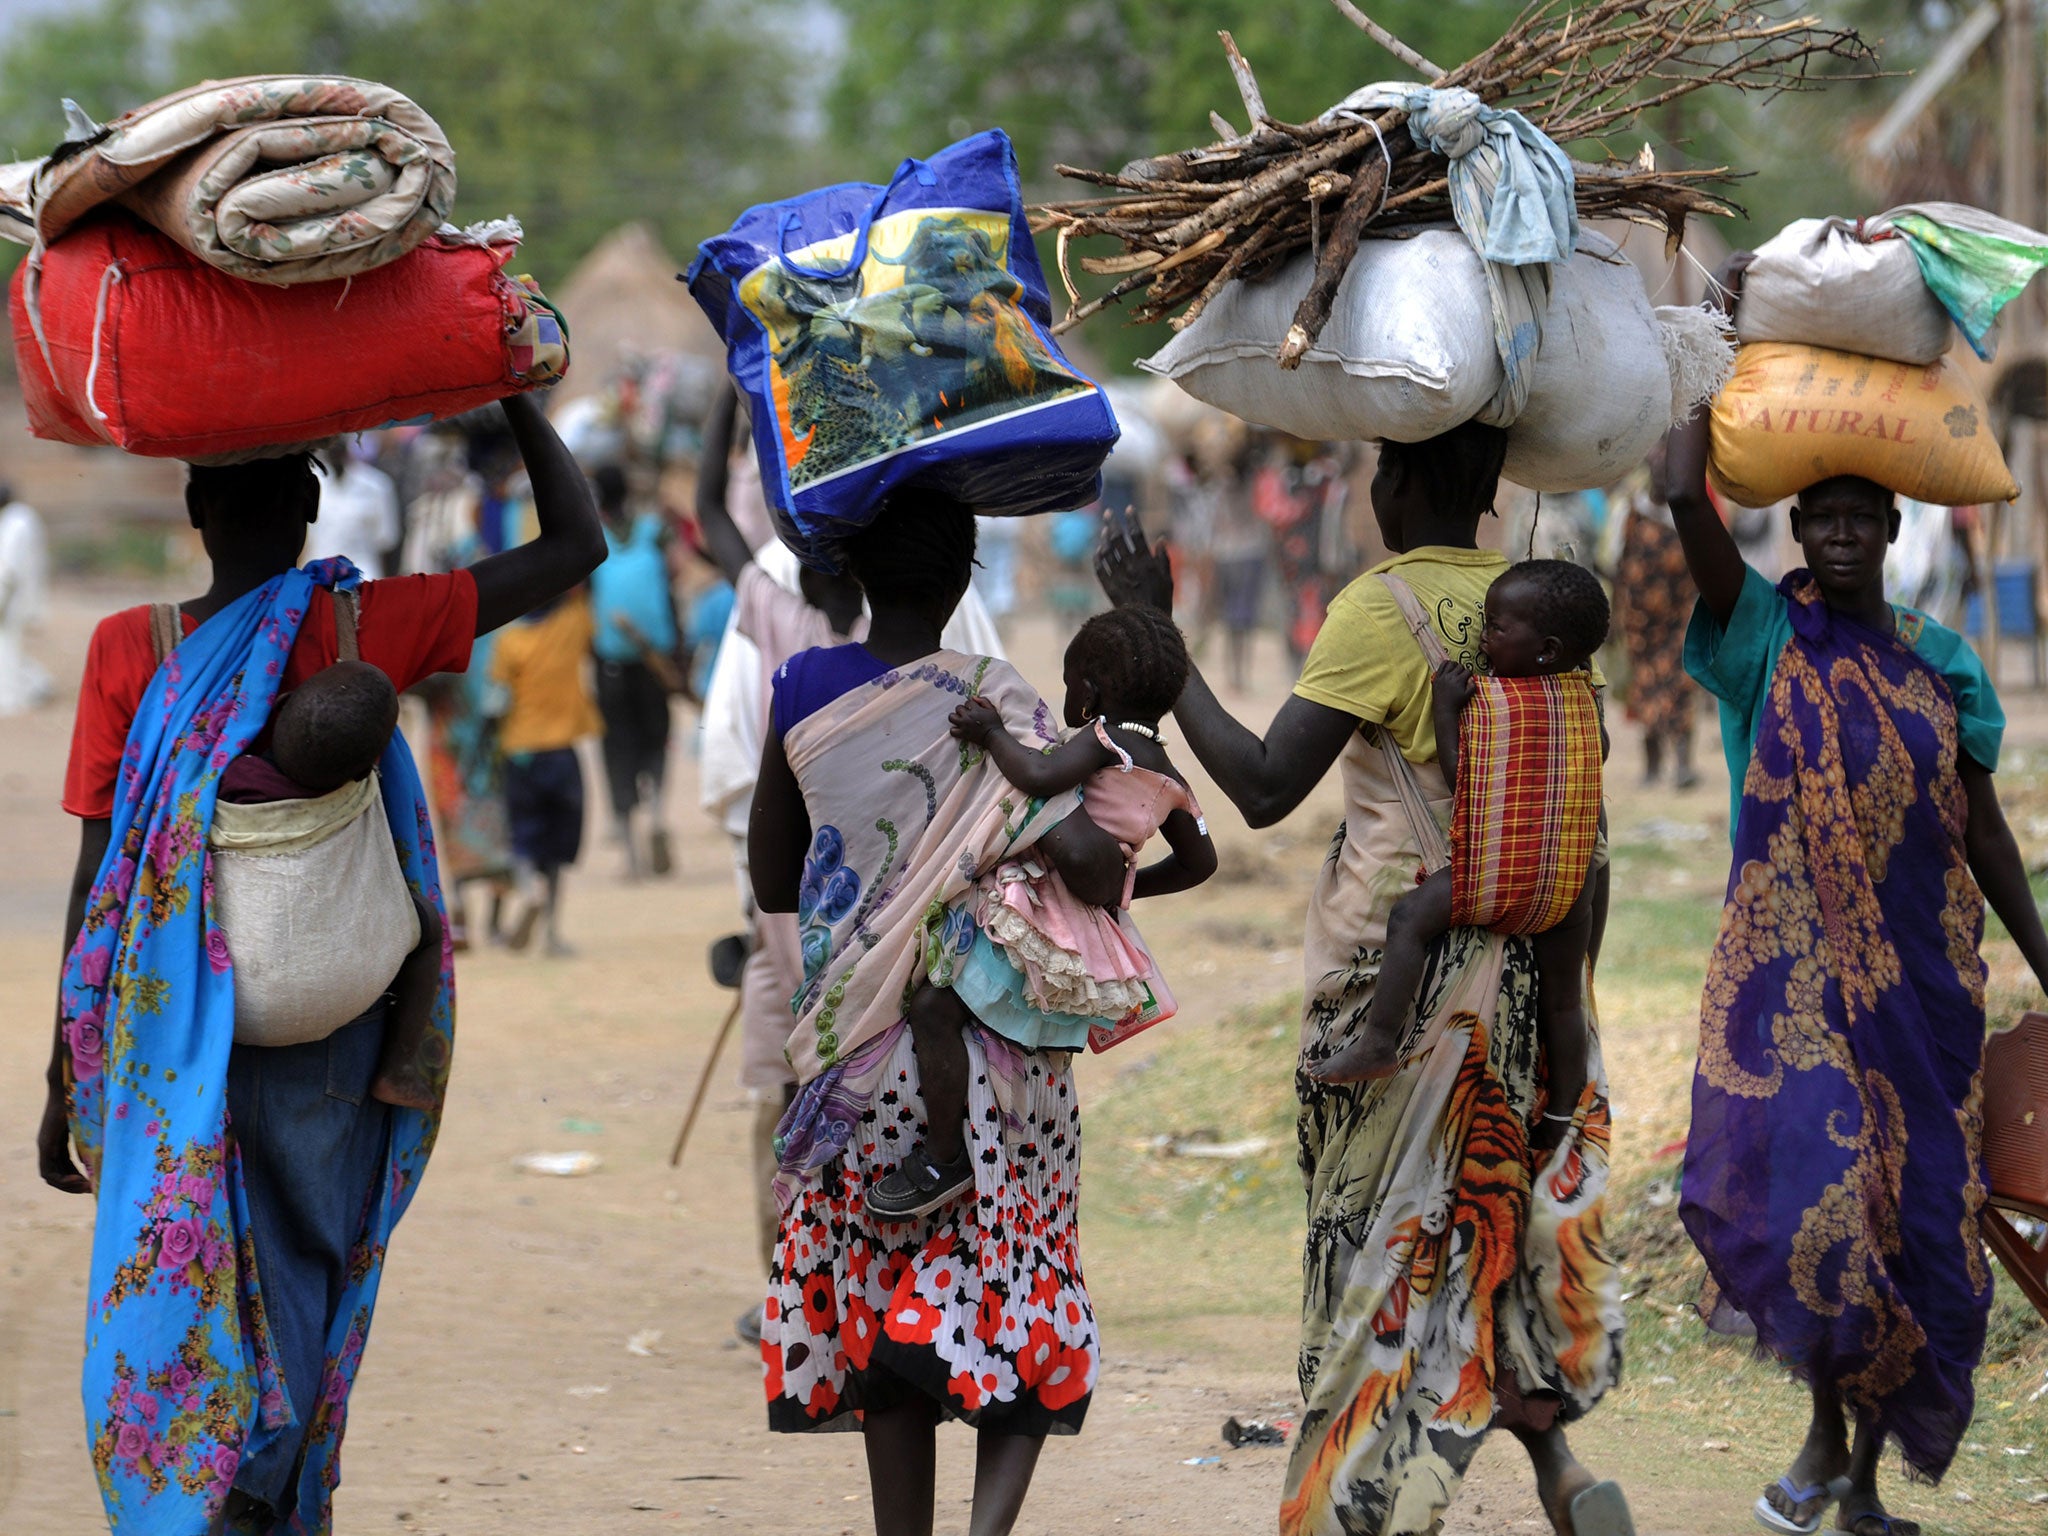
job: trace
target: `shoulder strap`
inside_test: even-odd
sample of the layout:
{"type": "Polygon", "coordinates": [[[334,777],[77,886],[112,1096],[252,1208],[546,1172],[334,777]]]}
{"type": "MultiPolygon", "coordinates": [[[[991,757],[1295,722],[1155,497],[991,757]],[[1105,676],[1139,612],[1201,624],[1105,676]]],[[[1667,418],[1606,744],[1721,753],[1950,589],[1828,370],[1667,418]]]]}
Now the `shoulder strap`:
{"type": "Polygon", "coordinates": [[[150,631],[155,663],[159,668],[182,640],[182,622],[179,607],[174,603],[155,603],[150,606],[149,619],[150,631]]]}
{"type": "Polygon", "coordinates": [[[1381,572],[1378,578],[1387,588],[1423,653],[1432,673],[1448,658],[1438,630],[1425,611],[1412,589],[1403,578],[1391,572],[1381,572]]]}
{"type": "MultiPolygon", "coordinates": [[[[155,664],[160,666],[183,640],[182,615],[176,603],[156,603],[149,606],[149,623],[155,664]]],[[[354,591],[337,591],[333,593],[338,659],[348,661],[360,660],[357,629],[360,596],[354,591]]]]}
{"type": "Polygon", "coordinates": [[[1109,734],[1104,721],[1098,717],[1093,723],[1094,732],[1101,744],[1115,755],[1120,761],[1120,771],[1127,773],[1132,772],[1135,766],[1132,756],[1119,745],[1109,734]]]}
{"type": "Polygon", "coordinates": [[[338,660],[351,662],[359,660],[358,638],[359,590],[332,591],[338,660]]]}
{"type": "MultiPolygon", "coordinates": [[[[1429,808],[1428,800],[1409,762],[1401,752],[1390,731],[1381,725],[1373,730],[1427,869],[1432,873],[1450,864],[1450,850],[1447,838],[1429,808]]],[[[1381,572],[1379,578],[1389,590],[1419,646],[1432,673],[1448,658],[1439,634],[1407,582],[1391,572],[1381,572]]]]}

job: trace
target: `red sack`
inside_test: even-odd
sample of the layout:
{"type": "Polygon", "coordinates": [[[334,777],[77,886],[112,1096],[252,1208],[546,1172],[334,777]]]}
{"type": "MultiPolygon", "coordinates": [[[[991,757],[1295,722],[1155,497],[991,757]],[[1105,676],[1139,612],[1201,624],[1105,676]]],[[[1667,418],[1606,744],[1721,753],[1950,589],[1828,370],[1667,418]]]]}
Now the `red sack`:
{"type": "Polygon", "coordinates": [[[513,241],[484,245],[434,237],[390,264],[344,280],[275,287],[226,275],[125,214],[109,214],[80,225],[16,269],[10,293],[15,357],[31,430],[36,436],[85,445],[109,444],[143,456],[223,461],[348,433],[445,418],[554,381],[567,369],[567,339],[558,314],[531,284],[501,270],[517,249],[513,241]]]}

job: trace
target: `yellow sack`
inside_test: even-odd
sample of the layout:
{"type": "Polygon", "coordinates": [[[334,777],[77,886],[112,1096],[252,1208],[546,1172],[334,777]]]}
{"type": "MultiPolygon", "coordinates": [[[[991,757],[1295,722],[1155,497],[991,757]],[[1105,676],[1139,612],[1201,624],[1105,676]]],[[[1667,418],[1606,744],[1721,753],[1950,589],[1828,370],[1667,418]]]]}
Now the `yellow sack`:
{"type": "Polygon", "coordinates": [[[1903,497],[1949,506],[2014,500],[2019,492],[1992,431],[1985,403],[1965,375],[1946,359],[1918,366],[1803,345],[1761,342],[1740,347],[1734,376],[1711,406],[1710,477],[1717,491],[1740,506],[1766,507],[1834,475],[1862,476],[1903,497]]]}

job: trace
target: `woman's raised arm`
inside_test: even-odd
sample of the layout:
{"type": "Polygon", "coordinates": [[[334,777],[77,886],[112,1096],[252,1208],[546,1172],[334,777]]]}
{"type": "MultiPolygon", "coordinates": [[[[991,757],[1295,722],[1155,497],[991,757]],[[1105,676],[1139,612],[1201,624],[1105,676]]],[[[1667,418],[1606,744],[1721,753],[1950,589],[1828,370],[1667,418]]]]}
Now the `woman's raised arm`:
{"type": "MultiPolygon", "coordinates": [[[[1345,712],[1293,695],[1279,709],[1263,738],[1238,721],[1220,704],[1198,668],[1190,667],[1189,680],[1173,711],[1194,754],[1253,828],[1272,825],[1294,810],[1329,770],[1361,722],[1345,712]]],[[[1105,538],[1095,565],[1103,589],[1115,606],[1150,606],[1171,615],[1172,578],[1167,549],[1151,547],[1140,530],[1105,538]]]]}
{"type": "Polygon", "coordinates": [[[533,540],[485,559],[470,567],[477,587],[477,635],[490,633],[581,583],[606,558],[607,547],[588,481],[532,396],[519,394],[500,403],[514,436],[531,482],[538,534],[533,540]]]}
{"type": "Polygon", "coordinates": [[[715,400],[704,427],[696,492],[696,515],[707,553],[729,581],[736,585],[754,554],[731,516],[728,501],[731,441],[736,421],[738,401],[737,390],[729,386],[715,400]]]}
{"type": "MultiPolygon", "coordinates": [[[[1725,627],[1733,614],[1748,572],[1736,543],[1708,496],[1706,478],[1709,450],[1710,406],[1701,406],[1685,421],[1674,426],[1667,439],[1665,470],[1668,502],[1693,579],[1710,613],[1725,627]]],[[[1740,293],[1742,276],[1754,256],[1745,252],[1732,256],[1710,284],[1708,305],[1729,314],[1740,293]]]]}

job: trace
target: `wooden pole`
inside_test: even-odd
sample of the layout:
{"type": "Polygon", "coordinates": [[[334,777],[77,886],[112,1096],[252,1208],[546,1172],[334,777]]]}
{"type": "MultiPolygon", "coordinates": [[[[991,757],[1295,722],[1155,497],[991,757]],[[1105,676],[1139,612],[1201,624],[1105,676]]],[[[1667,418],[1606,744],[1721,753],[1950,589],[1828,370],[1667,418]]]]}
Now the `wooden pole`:
{"type": "MultiPolygon", "coordinates": [[[[2032,0],[2003,0],[2001,204],[2004,216],[2028,228],[2038,227],[2041,191],[2037,178],[2036,124],[2038,40],[2032,0]]],[[[2029,331],[2034,306],[2027,305],[2029,331]]]]}
{"type": "MultiPolygon", "coordinates": [[[[2001,145],[2000,190],[2003,216],[2025,227],[2036,227],[2037,172],[2036,165],[2037,36],[2031,0],[2003,0],[2001,145]]],[[[2022,420],[2013,422],[2013,467],[2022,491],[2011,518],[2021,548],[2033,553],[2042,485],[2034,422],[2022,420]]],[[[2004,519],[1995,508],[1986,519],[1986,561],[1980,603],[1982,618],[1981,653],[1995,684],[1998,677],[2001,642],[1997,580],[2004,519]]],[[[2037,345],[2031,298],[2012,305],[2009,331],[2004,341],[2007,356],[2015,362],[2032,357],[2037,345]]]]}
{"type": "Polygon", "coordinates": [[[673,1145],[669,1164],[671,1168],[678,1167],[687,1142],[701,1111],[718,1059],[742,1011],[743,997],[735,994],[733,1002],[716,1035],[684,1120],[673,1145]]]}

